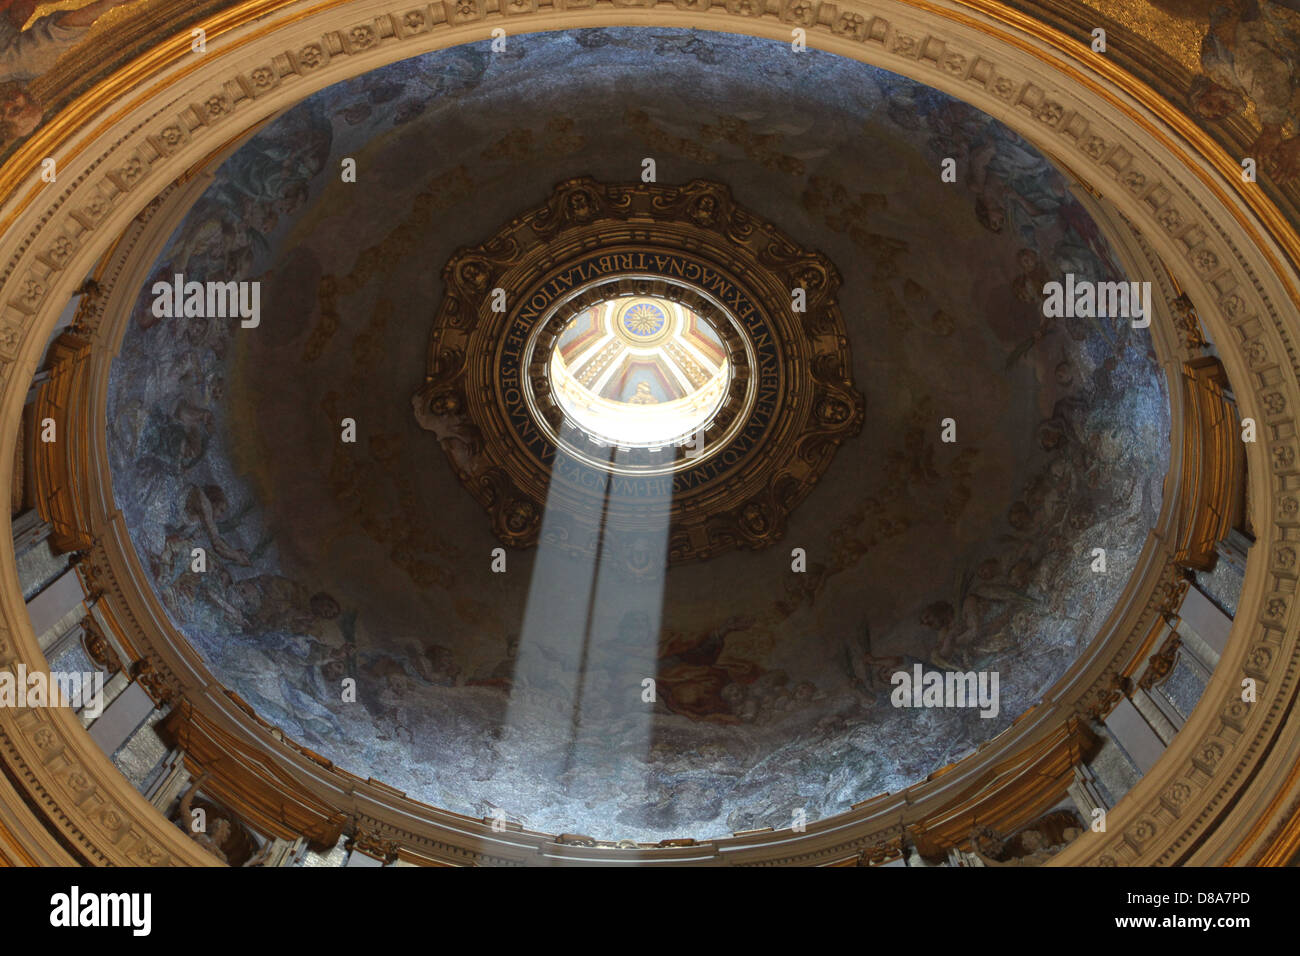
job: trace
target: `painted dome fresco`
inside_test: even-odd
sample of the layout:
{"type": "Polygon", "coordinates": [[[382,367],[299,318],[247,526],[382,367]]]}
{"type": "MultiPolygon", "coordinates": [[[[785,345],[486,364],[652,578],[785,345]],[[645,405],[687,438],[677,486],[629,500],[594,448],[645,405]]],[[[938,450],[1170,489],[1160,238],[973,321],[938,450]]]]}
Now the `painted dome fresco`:
{"type": "MultiPolygon", "coordinates": [[[[1119,316],[1044,316],[1038,291],[1051,281],[1117,282],[1128,278],[1086,186],[991,117],[935,90],[858,62],[757,38],[661,28],[613,28],[511,37],[505,53],[477,43],[405,60],[321,90],[233,146],[170,239],[141,292],[113,369],[106,423],[114,493],[143,568],[175,629],[263,720],[340,767],[456,813],[608,839],[700,838],[827,817],[944,768],[1005,730],[1064,676],[1113,611],[1163,506],[1170,439],[1169,397],[1148,331],[1119,316]],[[630,565],[601,533],[577,543],[555,520],[563,454],[537,453],[556,479],[501,520],[536,525],[531,544],[504,543],[481,498],[526,478],[489,459],[497,418],[482,388],[428,394],[449,357],[429,349],[437,315],[491,371],[513,344],[481,333],[493,312],[456,313],[447,305],[483,279],[484,270],[443,266],[508,254],[488,240],[521,221],[579,261],[598,226],[613,246],[650,241],[648,158],[681,242],[661,254],[710,261],[720,277],[695,300],[637,267],[622,286],[558,292],[545,331],[519,343],[521,373],[561,420],[608,444],[614,457],[682,448],[692,435],[762,411],[769,346],[784,389],[764,433],[786,454],[782,483],[723,528],[711,490],[689,499],[695,537],[683,545],[668,524],[647,519],[630,531],[638,558],[630,565]],[[258,325],[155,314],[153,286],[179,275],[196,282],[260,282],[258,325]],[[997,673],[996,708],[895,707],[892,674],[913,669],[997,673]],[[741,244],[759,235],[788,284],[710,251],[705,240],[741,244]],[[713,183],[734,207],[695,201],[691,183],[713,183]],[[726,285],[756,289],[752,312],[726,285]],[[196,543],[209,557],[205,573],[191,567],[196,543]],[[940,178],[944,158],[958,159],[955,180],[940,178]]],[[[688,468],[658,483],[600,482],[602,509],[639,508],[650,495],[677,497],[688,468]]],[[[707,460],[721,500],[763,466],[766,446],[725,472],[723,452],[707,460]]],[[[519,266],[520,290],[551,289],[540,245],[536,277],[519,266]]],[[[502,317],[529,306],[508,287],[502,317]]]]}

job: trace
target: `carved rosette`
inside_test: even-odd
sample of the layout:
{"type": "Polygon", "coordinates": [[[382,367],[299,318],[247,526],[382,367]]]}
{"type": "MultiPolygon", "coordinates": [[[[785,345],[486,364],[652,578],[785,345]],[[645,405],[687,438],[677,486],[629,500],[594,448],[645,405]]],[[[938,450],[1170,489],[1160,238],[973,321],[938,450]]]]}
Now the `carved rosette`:
{"type": "Polygon", "coordinates": [[[432,332],[426,381],[412,400],[418,422],[437,435],[460,481],[488,512],[494,533],[509,547],[532,547],[545,531],[547,542],[571,552],[611,554],[632,572],[654,574],[660,566],[651,543],[667,523],[669,563],[703,558],[735,548],[761,549],[781,537],[788,516],[825,472],[839,444],[861,430],[865,401],[853,384],[846,331],[835,297],[841,279],[831,263],[737,205],[725,187],[714,183],[611,185],[580,177],[560,184],[545,204],[521,215],[483,244],[457,253],[443,269],[444,295],[432,332]],[[560,438],[563,413],[550,396],[545,359],[577,307],[626,294],[667,296],[703,315],[717,328],[735,371],[728,396],[703,435],[706,454],[693,456],[686,445],[653,451],[621,450],[614,468],[560,438]]]}

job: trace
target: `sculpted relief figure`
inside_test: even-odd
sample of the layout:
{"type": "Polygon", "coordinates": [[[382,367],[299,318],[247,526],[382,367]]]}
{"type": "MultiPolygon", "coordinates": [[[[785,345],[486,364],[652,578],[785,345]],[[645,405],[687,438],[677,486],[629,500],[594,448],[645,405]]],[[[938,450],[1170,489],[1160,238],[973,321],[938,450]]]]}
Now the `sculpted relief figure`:
{"type": "Polygon", "coordinates": [[[229,861],[223,847],[233,831],[230,821],[223,817],[217,817],[209,821],[204,829],[196,831],[194,825],[194,800],[199,790],[210,775],[206,773],[194,782],[181,799],[180,808],[180,823],[192,840],[225,863],[229,861]]]}
{"type": "Polygon", "coordinates": [[[481,436],[478,429],[467,420],[460,397],[452,392],[430,395],[427,388],[423,388],[412,397],[412,406],[417,421],[421,427],[434,433],[457,468],[466,475],[473,476],[479,473],[485,465],[481,436]]]}
{"type": "MultiPolygon", "coordinates": [[[[194,798],[211,774],[204,773],[187,791],[182,798],[180,806],[180,823],[192,840],[225,863],[231,863],[227,853],[227,846],[235,830],[235,824],[224,816],[216,816],[210,819],[204,831],[195,832],[193,824],[194,798]]],[[[242,863],[234,864],[244,867],[263,866],[269,858],[274,846],[273,841],[269,841],[242,863]]]]}
{"type": "Polygon", "coordinates": [[[1003,838],[990,826],[976,826],[971,833],[971,845],[976,856],[988,867],[1023,866],[1036,866],[1045,863],[1084,833],[1078,819],[1070,810],[1058,810],[1048,814],[1012,837],[1003,838]]]}

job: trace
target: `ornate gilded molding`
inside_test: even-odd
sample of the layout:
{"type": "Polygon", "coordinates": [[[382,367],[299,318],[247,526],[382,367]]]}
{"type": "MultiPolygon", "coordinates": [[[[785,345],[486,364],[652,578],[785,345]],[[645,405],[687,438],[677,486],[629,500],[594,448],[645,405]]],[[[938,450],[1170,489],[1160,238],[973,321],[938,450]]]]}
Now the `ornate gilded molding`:
{"type": "Polygon", "coordinates": [[[88,385],[88,377],[81,373],[90,351],[90,340],[70,330],[59,336],[50,348],[50,379],[40,387],[36,404],[37,433],[33,438],[37,511],[51,526],[50,541],[57,550],[65,552],[86,549],[91,543],[87,510],[77,493],[85,468],[89,423],[77,414],[88,406],[87,396],[81,391],[88,385]]]}
{"type": "Polygon", "coordinates": [[[344,832],[346,816],[320,800],[299,785],[262,751],[252,748],[182,700],[158,725],[159,734],[170,746],[183,748],[190,769],[202,768],[208,775],[205,791],[237,814],[241,821],[267,835],[290,840],[305,836],[314,850],[324,852],[334,847],[344,832]]]}
{"type": "Polygon", "coordinates": [[[1241,524],[1244,501],[1245,464],[1241,431],[1234,405],[1225,393],[1226,377],[1217,359],[1205,356],[1184,362],[1182,384],[1187,422],[1182,431],[1184,468],[1179,493],[1186,506],[1176,557],[1181,566],[1208,571],[1216,560],[1215,545],[1241,524]]]}
{"type": "Polygon", "coordinates": [[[1071,718],[1031,749],[1005,762],[986,769],[988,779],[1005,778],[1006,783],[991,794],[983,789],[975,789],[967,798],[953,800],[944,810],[925,821],[906,828],[909,841],[925,857],[939,858],[949,848],[964,846],[974,827],[992,827],[1003,833],[1014,832],[1046,813],[1061,802],[1072,779],[1072,769],[1086,761],[1098,745],[1096,736],[1083,721],[1071,718]]]}

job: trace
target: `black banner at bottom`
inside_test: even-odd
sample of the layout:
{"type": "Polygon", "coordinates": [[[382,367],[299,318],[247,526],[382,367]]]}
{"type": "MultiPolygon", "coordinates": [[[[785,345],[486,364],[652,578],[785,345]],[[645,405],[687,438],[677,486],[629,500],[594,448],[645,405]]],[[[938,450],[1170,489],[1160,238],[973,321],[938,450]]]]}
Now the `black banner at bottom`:
{"type": "Polygon", "coordinates": [[[650,872],[661,867],[628,868],[616,873],[579,868],[544,875],[539,868],[459,870],[388,867],[406,872],[345,872],[327,869],[0,869],[0,886],[11,925],[22,934],[76,935],[124,944],[181,943],[198,938],[303,944],[375,943],[391,931],[433,930],[449,943],[461,928],[484,933],[484,941],[499,947],[514,932],[534,946],[539,934],[565,937],[630,929],[634,938],[649,930],[662,941],[665,929],[686,942],[694,931],[725,924],[728,933],[764,939],[777,921],[811,941],[858,926],[871,934],[871,943],[919,943],[931,932],[970,934],[972,943],[1038,928],[1080,939],[1198,933],[1210,938],[1289,926],[1300,877],[1296,870],[987,868],[910,870],[888,866],[868,872],[749,869],[650,872]]]}

